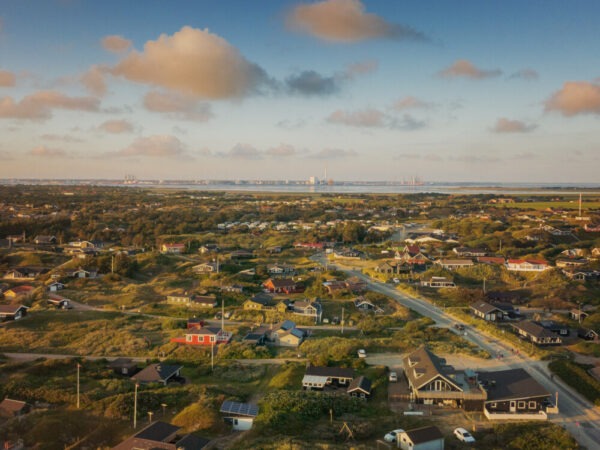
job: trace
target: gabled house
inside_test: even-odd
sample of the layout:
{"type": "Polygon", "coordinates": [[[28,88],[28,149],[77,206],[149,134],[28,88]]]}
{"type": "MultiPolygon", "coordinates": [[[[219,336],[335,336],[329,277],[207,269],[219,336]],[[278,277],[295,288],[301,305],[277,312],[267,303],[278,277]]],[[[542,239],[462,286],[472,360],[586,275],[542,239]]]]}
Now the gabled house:
{"type": "Polygon", "coordinates": [[[288,347],[298,347],[303,342],[307,335],[307,332],[301,329],[297,328],[295,322],[288,320],[284,320],[270,335],[270,340],[276,345],[288,347]]]}
{"type": "Polygon", "coordinates": [[[418,245],[406,245],[402,250],[395,252],[395,259],[406,263],[412,266],[425,266],[430,265],[431,261],[421,250],[418,245]]]}
{"type": "Polygon", "coordinates": [[[383,309],[376,305],[372,302],[361,296],[362,297],[357,297],[354,301],[354,306],[361,311],[368,312],[374,312],[377,314],[385,312],[383,309]]]}
{"type": "Polygon", "coordinates": [[[170,342],[189,345],[200,346],[209,346],[228,343],[232,337],[232,333],[215,327],[203,327],[199,328],[190,328],[184,333],[184,337],[176,337],[171,339],[170,342]]]}
{"type": "Polygon", "coordinates": [[[287,276],[293,276],[297,273],[295,267],[289,264],[281,263],[271,264],[267,265],[267,272],[272,276],[278,276],[282,277],[287,276]]]}
{"type": "Polygon", "coordinates": [[[98,269],[96,268],[83,268],[79,268],[74,270],[72,270],[67,273],[69,277],[78,278],[87,278],[92,279],[97,278],[98,274],[98,269]]]}
{"type": "Polygon", "coordinates": [[[518,335],[538,345],[560,345],[562,342],[562,338],[549,330],[536,323],[531,321],[523,320],[512,325],[518,335]]]}
{"type": "Polygon", "coordinates": [[[260,293],[247,300],[243,304],[243,310],[269,310],[274,308],[277,303],[274,299],[272,295],[264,293],[260,293]]]}
{"type": "Polygon", "coordinates": [[[5,321],[9,321],[13,320],[14,321],[19,320],[27,315],[28,307],[23,305],[12,304],[10,305],[0,305],[0,322],[5,321]]]}
{"type": "Polygon", "coordinates": [[[476,374],[468,372],[455,372],[445,367],[442,360],[430,352],[427,348],[423,346],[411,353],[403,359],[404,374],[408,382],[409,392],[409,400],[417,403],[428,404],[447,404],[467,410],[480,410],[486,393],[477,384],[476,374]]]}
{"type": "Polygon", "coordinates": [[[396,437],[398,447],[404,450],[444,450],[444,438],[440,430],[434,426],[427,426],[419,428],[400,432],[396,437]]]}
{"type": "Polygon", "coordinates": [[[456,247],[452,250],[457,256],[464,257],[485,257],[487,254],[487,250],[479,248],[461,247],[456,247]]]}
{"type": "Polygon", "coordinates": [[[481,318],[486,321],[490,321],[495,322],[504,320],[504,311],[498,307],[492,304],[483,301],[479,301],[470,305],[470,309],[473,315],[477,317],[481,318]]]}
{"type": "Polygon", "coordinates": [[[27,285],[19,285],[21,286],[16,286],[6,290],[3,293],[5,298],[13,300],[15,299],[28,298],[32,295],[35,290],[33,286],[27,285]]]}
{"type": "Polygon", "coordinates": [[[158,383],[165,385],[172,381],[181,381],[180,373],[182,366],[157,363],[149,365],[130,378],[134,381],[141,384],[158,383]]]}
{"type": "Polygon", "coordinates": [[[317,299],[312,301],[296,301],[291,304],[290,307],[293,313],[298,315],[305,316],[309,317],[314,319],[316,323],[320,322],[322,318],[322,305],[317,299]]]}
{"type": "Polygon", "coordinates": [[[470,259],[441,259],[435,261],[434,264],[438,265],[444,269],[449,270],[455,270],[463,268],[468,268],[474,265],[473,261],[470,259]]]}
{"type": "Polygon", "coordinates": [[[327,387],[348,387],[354,378],[354,370],[349,368],[329,367],[311,366],[306,369],[306,371],[302,381],[302,386],[304,390],[323,390],[327,387]]]}
{"type": "Polygon", "coordinates": [[[55,307],[58,309],[68,309],[71,307],[70,303],[70,299],[61,296],[56,294],[50,293],[47,298],[47,304],[55,307]]]}
{"type": "Polygon", "coordinates": [[[577,336],[582,339],[589,341],[598,341],[599,339],[599,334],[595,331],[591,329],[583,328],[579,328],[577,331],[577,336]]]}
{"type": "Polygon", "coordinates": [[[31,410],[31,405],[23,401],[6,398],[0,402],[0,418],[4,418],[8,419],[21,416],[27,413],[31,410]]]}
{"type": "Polygon", "coordinates": [[[9,279],[15,279],[32,280],[44,274],[49,272],[50,269],[44,267],[30,266],[26,266],[24,267],[16,267],[8,271],[4,276],[4,278],[9,279]]]}
{"type": "Polygon", "coordinates": [[[61,290],[65,288],[65,285],[62,283],[55,281],[47,285],[47,288],[49,292],[57,292],[55,291],[61,290]]]}
{"type": "Polygon", "coordinates": [[[109,362],[108,366],[115,374],[122,375],[131,376],[138,371],[137,364],[133,359],[129,358],[117,358],[109,362]]]}
{"type": "Polygon", "coordinates": [[[427,280],[423,280],[420,282],[421,286],[439,289],[440,288],[457,288],[453,280],[450,280],[445,277],[438,277],[434,276],[427,280]]]}
{"type": "Polygon", "coordinates": [[[372,385],[371,380],[363,376],[359,376],[351,381],[346,391],[349,396],[354,397],[360,398],[365,400],[371,397],[371,393],[372,385]]]}
{"type": "Polygon", "coordinates": [[[211,441],[191,434],[179,434],[180,427],[176,426],[160,421],[155,421],[148,425],[143,429],[111,449],[112,450],[201,450],[207,446],[211,441]]]}
{"type": "Polygon", "coordinates": [[[217,263],[215,262],[211,262],[207,263],[203,263],[192,267],[193,272],[197,274],[218,273],[219,271],[219,267],[217,263]]]}
{"type": "Polygon", "coordinates": [[[551,394],[523,369],[519,368],[500,371],[479,373],[480,382],[487,392],[487,398],[484,403],[484,415],[490,420],[547,420],[546,406],[551,394]]]}
{"type": "Polygon", "coordinates": [[[227,400],[223,402],[220,408],[220,413],[223,414],[225,422],[231,424],[234,430],[243,431],[252,429],[254,419],[258,416],[259,410],[258,406],[253,404],[236,402],[227,400]]]}
{"type": "Polygon", "coordinates": [[[39,235],[34,238],[34,243],[37,245],[53,245],[57,243],[57,240],[55,236],[43,235],[39,235]]]}
{"type": "Polygon", "coordinates": [[[186,249],[186,245],[183,243],[165,243],[161,245],[161,253],[166,254],[180,254],[184,253],[186,249]]]}
{"type": "Polygon", "coordinates": [[[552,332],[561,336],[567,336],[570,334],[570,330],[568,326],[564,324],[550,320],[543,320],[538,323],[546,329],[552,332]]]}
{"type": "Polygon", "coordinates": [[[547,261],[543,260],[535,260],[509,259],[506,263],[506,269],[510,271],[540,272],[544,271],[549,269],[550,267],[547,261]]]}
{"type": "Polygon", "coordinates": [[[262,284],[267,291],[274,293],[285,293],[287,294],[303,292],[303,287],[297,284],[293,279],[289,278],[270,278],[262,284]]]}

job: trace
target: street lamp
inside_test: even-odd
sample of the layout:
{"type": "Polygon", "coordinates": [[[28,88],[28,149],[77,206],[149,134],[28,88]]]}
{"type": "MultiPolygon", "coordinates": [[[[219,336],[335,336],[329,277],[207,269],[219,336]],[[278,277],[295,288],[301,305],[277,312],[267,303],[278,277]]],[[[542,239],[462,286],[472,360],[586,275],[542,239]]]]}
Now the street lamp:
{"type": "Polygon", "coordinates": [[[137,392],[139,384],[137,383],[136,382],[134,389],[134,410],[133,425],[134,429],[136,428],[137,424],[137,392]]]}
{"type": "Polygon", "coordinates": [[[164,419],[165,416],[165,410],[167,406],[167,404],[165,403],[161,403],[162,411],[162,415],[164,419]]]}
{"type": "Polygon", "coordinates": [[[152,423],[152,417],[154,413],[152,411],[148,411],[149,421],[149,423],[152,423]]]}

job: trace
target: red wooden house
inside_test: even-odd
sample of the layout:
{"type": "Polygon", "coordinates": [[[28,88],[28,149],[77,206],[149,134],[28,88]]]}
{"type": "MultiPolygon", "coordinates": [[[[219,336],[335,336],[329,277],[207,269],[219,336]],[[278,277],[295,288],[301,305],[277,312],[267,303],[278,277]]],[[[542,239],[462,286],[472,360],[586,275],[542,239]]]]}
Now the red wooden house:
{"type": "Polygon", "coordinates": [[[191,328],[186,331],[184,337],[171,338],[171,342],[190,345],[203,346],[209,346],[217,344],[227,344],[231,339],[232,333],[224,330],[212,327],[203,327],[199,328],[191,328]]]}
{"type": "Polygon", "coordinates": [[[271,278],[263,283],[264,288],[270,292],[275,293],[286,293],[284,294],[300,293],[304,291],[304,287],[296,283],[293,279],[287,278],[273,279],[271,278]]]}

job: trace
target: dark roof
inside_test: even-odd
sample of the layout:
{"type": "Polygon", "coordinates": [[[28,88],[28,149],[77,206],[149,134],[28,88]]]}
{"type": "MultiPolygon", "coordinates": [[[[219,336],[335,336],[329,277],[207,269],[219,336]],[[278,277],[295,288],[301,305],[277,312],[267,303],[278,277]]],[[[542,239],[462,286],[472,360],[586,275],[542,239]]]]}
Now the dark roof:
{"type": "Polygon", "coordinates": [[[437,427],[433,426],[425,426],[427,427],[416,428],[418,429],[409,430],[405,432],[411,440],[413,444],[418,444],[440,439],[443,439],[443,436],[441,432],[437,427]]]}
{"type": "Polygon", "coordinates": [[[162,442],[170,437],[180,429],[180,427],[172,425],[168,423],[160,421],[156,421],[149,425],[134,436],[141,439],[152,440],[162,442]]]}
{"type": "Polygon", "coordinates": [[[516,399],[551,396],[551,394],[543,387],[522,368],[501,371],[489,372],[479,372],[479,381],[487,382],[488,388],[487,394],[488,396],[487,401],[511,400],[516,399]]]}
{"type": "Polygon", "coordinates": [[[549,330],[534,322],[524,320],[512,325],[514,327],[521,330],[530,335],[538,338],[547,337],[555,337],[555,335],[549,330]]]}
{"type": "Polygon", "coordinates": [[[279,328],[287,331],[290,330],[294,329],[296,325],[293,321],[289,320],[284,320],[286,321],[283,321],[279,327],[279,328]]]}
{"type": "Polygon", "coordinates": [[[369,395],[371,392],[371,380],[361,375],[360,377],[353,379],[348,387],[347,391],[348,393],[352,392],[356,390],[361,390],[369,395]]]}
{"type": "Polygon", "coordinates": [[[15,314],[21,309],[28,309],[28,307],[23,305],[0,305],[0,313],[7,314],[15,314]]]}
{"type": "Polygon", "coordinates": [[[306,369],[305,375],[316,376],[320,376],[338,378],[354,378],[354,373],[353,369],[349,368],[329,367],[311,366],[306,369]]]}
{"type": "Polygon", "coordinates": [[[113,369],[128,368],[136,367],[138,363],[134,361],[130,358],[117,358],[109,362],[108,366],[113,369]]]}
{"type": "Polygon", "coordinates": [[[10,398],[5,398],[0,404],[0,412],[4,413],[8,415],[16,415],[20,413],[27,405],[27,403],[23,401],[8,399],[10,398]]]}
{"type": "Polygon", "coordinates": [[[176,447],[177,449],[186,450],[200,450],[204,448],[210,441],[210,440],[190,434],[187,434],[178,441],[177,440],[176,447]]]}
{"type": "Polygon", "coordinates": [[[112,450],[202,450],[210,441],[206,439],[190,434],[185,435],[178,440],[177,432],[182,428],[164,422],[158,421],[151,424],[133,436],[130,437],[113,448],[112,450]]]}
{"type": "Polygon", "coordinates": [[[502,311],[501,309],[494,305],[490,304],[486,302],[477,302],[470,305],[470,308],[483,314],[488,314],[494,311],[502,311]]]}
{"type": "Polygon", "coordinates": [[[232,401],[224,401],[220,408],[220,412],[226,414],[232,414],[238,416],[256,417],[259,411],[258,406],[253,404],[247,403],[243,403],[232,401]]]}
{"type": "Polygon", "coordinates": [[[167,380],[176,374],[176,372],[182,368],[182,366],[173,365],[157,364],[151,364],[145,368],[137,374],[130,378],[143,383],[162,382],[167,380]]]}
{"type": "Polygon", "coordinates": [[[458,389],[462,391],[463,389],[452,380],[443,374],[442,368],[443,364],[441,359],[431,353],[427,348],[423,346],[404,358],[403,363],[404,371],[411,385],[418,389],[425,385],[439,376],[443,377],[447,382],[453,385],[458,389]]]}

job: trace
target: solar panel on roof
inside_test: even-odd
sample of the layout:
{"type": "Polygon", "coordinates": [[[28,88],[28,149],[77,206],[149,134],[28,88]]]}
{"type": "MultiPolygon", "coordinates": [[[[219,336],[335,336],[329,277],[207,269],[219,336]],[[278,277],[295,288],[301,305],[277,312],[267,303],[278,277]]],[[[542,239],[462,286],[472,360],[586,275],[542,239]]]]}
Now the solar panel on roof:
{"type": "Polygon", "coordinates": [[[231,401],[224,401],[220,409],[220,413],[233,414],[247,416],[256,417],[258,414],[258,407],[259,406],[247,403],[242,403],[231,401]]]}

